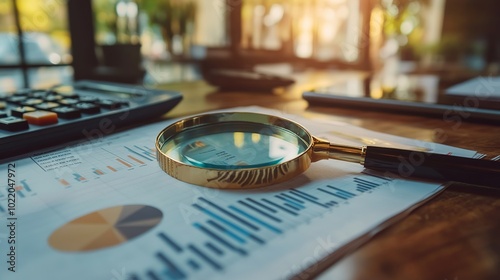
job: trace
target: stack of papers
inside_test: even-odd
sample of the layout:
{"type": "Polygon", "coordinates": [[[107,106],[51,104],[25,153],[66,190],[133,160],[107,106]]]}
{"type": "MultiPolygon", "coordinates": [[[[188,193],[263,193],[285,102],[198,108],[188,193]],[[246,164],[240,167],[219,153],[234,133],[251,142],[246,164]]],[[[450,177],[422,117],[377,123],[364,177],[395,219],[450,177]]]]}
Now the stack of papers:
{"type": "MultiPolygon", "coordinates": [[[[13,179],[0,184],[0,253],[0,279],[222,279],[280,279],[293,277],[307,271],[307,277],[320,273],[319,261],[332,254],[342,254],[366,241],[377,232],[444,189],[441,183],[395,179],[365,172],[361,165],[332,160],[314,162],[308,170],[291,181],[265,188],[246,190],[218,190],[191,185],[174,179],[161,170],[156,161],[154,148],[156,135],[174,120],[169,120],[88,141],[84,141],[3,163],[0,167],[1,177],[13,179]]],[[[267,113],[289,118],[301,123],[314,135],[337,143],[358,146],[367,144],[424,150],[473,157],[476,153],[472,151],[392,136],[332,121],[327,118],[311,119],[258,107],[243,107],[229,110],[267,113]]]]}

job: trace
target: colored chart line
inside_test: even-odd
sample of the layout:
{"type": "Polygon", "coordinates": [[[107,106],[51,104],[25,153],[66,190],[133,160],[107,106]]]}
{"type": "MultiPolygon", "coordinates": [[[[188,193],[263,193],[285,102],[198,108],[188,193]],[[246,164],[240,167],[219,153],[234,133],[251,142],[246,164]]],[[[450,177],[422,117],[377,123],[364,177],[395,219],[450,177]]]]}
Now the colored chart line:
{"type": "Polygon", "coordinates": [[[132,168],[132,165],[129,163],[119,158],[115,159],[120,163],[128,168],[132,168]]]}
{"type": "Polygon", "coordinates": [[[155,161],[156,159],[155,154],[151,152],[151,149],[146,147],[140,147],[136,145],[134,145],[133,148],[132,148],[125,146],[124,148],[128,150],[130,152],[140,157],[145,160],[150,161],[155,161]]]}
{"type": "Polygon", "coordinates": [[[102,170],[98,169],[93,169],[93,173],[97,175],[104,175],[105,174],[102,170]]]}
{"type": "Polygon", "coordinates": [[[113,167],[108,165],[107,167],[106,165],[107,168],[113,172],[118,172],[116,171],[118,170],[113,167]]]}
{"type": "Polygon", "coordinates": [[[67,180],[63,179],[58,179],[59,182],[65,187],[70,187],[71,185],[67,180]]]}
{"type": "Polygon", "coordinates": [[[304,222],[313,217],[321,215],[340,205],[365,194],[368,190],[372,191],[381,186],[388,183],[391,179],[366,175],[362,175],[346,177],[323,185],[307,189],[291,189],[268,195],[247,197],[231,202],[221,202],[214,199],[199,197],[191,206],[193,210],[199,213],[197,221],[192,223],[192,229],[202,236],[194,241],[181,242],[179,238],[164,231],[158,233],[159,251],[155,252],[154,257],[162,264],[162,268],[154,267],[148,268],[143,276],[139,273],[133,273],[134,279],[150,278],[154,276],[176,279],[187,279],[191,274],[200,273],[207,270],[218,271],[224,270],[224,265],[240,257],[244,257],[252,253],[253,248],[265,246],[274,238],[304,222]]]}
{"type": "Polygon", "coordinates": [[[145,164],[144,162],[130,155],[128,155],[128,159],[129,158],[137,163],[141,164],[141,165],[145,164]]]}

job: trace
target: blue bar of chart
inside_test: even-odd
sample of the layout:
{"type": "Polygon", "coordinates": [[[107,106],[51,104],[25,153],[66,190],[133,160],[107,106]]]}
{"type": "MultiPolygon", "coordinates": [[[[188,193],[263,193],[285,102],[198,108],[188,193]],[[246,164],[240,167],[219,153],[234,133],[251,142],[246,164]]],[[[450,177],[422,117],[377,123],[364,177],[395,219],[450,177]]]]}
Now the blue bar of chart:
{"type": "Polygon", "coordinates": [[[347,200],[356,196],[356,195],[352,193],[341,189],[330,185],[326,185],[326,188],[328,188],[328,190],[324,188],[318,188],[318,190],[343,200],[347,200]]]}
{"type": "Polygon", "coordinates": [[[82,182],[88,180],[80,174],[78,173],[74,173],[73,175],[75,180],[79,182],[82,182]]]}
{"type": "Polygon", "coordinates": [[[241,198],[235,201],[223,203],[214,199],[198,197],[191,207],[202,216],[190,225],[199,237],[194,240],[181,242],[179,237],[164,230],[157,233],[159,246],[153,257],[159,266],[147,268],[145,271],[132,274],[132,279],[142,279],[143,275],[147,279],[184,279],[195,273],[199,273],[205,270],[220,271],[233,260],[250,255],[255,248],[264,246],[274,238],[280,235],[313,217],[321,215],[339,206],[378,188],[383,185],[389,183],[391,179],[364,174],[340,178],[321,185],[306,189],[290,189],[270,194],[263,194],[241,198]]]}
{"type": "Polygon", "coordinates": [[[373,189],[377,187],[377,185],[373,182],[366,180],[362,178],[355,178],[354,181],[356,182],[357,186],[356,190],[363,192],[371,191],[373,189]]]}

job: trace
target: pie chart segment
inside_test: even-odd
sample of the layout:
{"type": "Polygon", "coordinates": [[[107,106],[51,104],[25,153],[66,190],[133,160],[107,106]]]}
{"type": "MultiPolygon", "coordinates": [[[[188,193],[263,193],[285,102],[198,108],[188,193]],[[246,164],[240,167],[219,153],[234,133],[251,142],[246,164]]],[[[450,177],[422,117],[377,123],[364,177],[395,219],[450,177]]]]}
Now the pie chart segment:
{"type": "Polygon", "coordinates": [[[161,218],[152,218],[154,219],[143,220],[127,222],[123,222],[119,223],[119,226],[121,227],[125,227],[144,226],[153,226],[157,224],[161,221],[161,218]]]}
{"type": "Polygon", "coordinates": [[[50,246],[56,250],[70,252],[78,252],[91,251],[115,246],[126,242],[147,232],[161,222],[163,215],[159,209],[150,206],[142,205],[122,205],[98,210],[77,218],[63,225],[52,233],[48,241],[50,246]]]}
{"type": "Polygon", "coordinates": [[[135,238],[136,237],[140,235],[149,230],[150,227],[149,226],[145,226],[141,227],[140,226],[128,227],[117,226],[117,231],[126,238],[129,239],[135,238]]]}
{"type": "MultiPolygon", "coordinates": [[[[114,207],[106,209],[106,211],[99,211],[98,213],[106,220],[108,224],[116,224],[120,217],[123,210],[123,207],[114,207]]],[[[98,212],[93,212],[96,213],[98,212]]]]}
{"type": "Polygon", "coordinates": [[[60,250],[65,251],[79,251],[83,250],[91,243],[97,238],[106,232],[110,227],[105,224],[79,224],[75,223],[73,224],[67,224],[57,230],[50,236],[49,240],[49,244],[53,247],[60,250]]]}
{"type": "Polygon", "coordinates": [[[118,224],[141,221],[147,220],[158,216],[158,211],[160,211],[155,208],[149,207],[143,207],[139,208],[133,209],[135,211],[127,211],[130,209],[124,209],[117,223],[118,224]]]}
{"type": "Polygon", "coordinates": [[[100,212],[94,212],[89,214],[78,218],[74,220],[72,224],[109,224],[106,220],[101,214],[100,212]]]}
{"type": "Polygon", "coordinates": [[[113,228],[108,228],[108,230],[101,235],[96,238],[95,238],[88,244],[84,247],[83,246],[82,251],[88,251],[95,250],[112,246],[122,243],[128,240],[113,228]]]}
{"type": "MultiPolygon", "coordinates": [[[[143,210],[144,206],[140,205],[130,205],[127,207],[125,207],[121,209],[119,217],[117,222],[119,222],[128,217],[135,214],[139,211],[139,212],[143,210]]],[[[148,207],[150,208],[145,208],[148,209],[156,209],[154,208],[148,207]]]]}

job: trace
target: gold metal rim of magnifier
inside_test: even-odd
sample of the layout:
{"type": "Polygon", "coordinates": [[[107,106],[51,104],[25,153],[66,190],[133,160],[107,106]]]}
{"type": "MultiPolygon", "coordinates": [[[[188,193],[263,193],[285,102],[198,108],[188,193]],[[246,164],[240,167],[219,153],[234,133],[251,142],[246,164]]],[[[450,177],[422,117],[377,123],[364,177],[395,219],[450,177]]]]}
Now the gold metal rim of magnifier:
{"type": "Polygon", "coordinates": [[[291,120],[275,116],[256,113],[242,112],[224,112],[199,115],[180,120],[168,126],[159,133],[156,140],[156,152],[159,165],[167,174],[179,180],[189,183],[206,187],[222,189],[242,189],[263,187],[286,181],[302,173],[310,167],[310,163],[318,160],[331,158],[354,162],[363,163],[365,149],[331,144],[327,141],[314,137],[302,126],[291,120]],[[226,122],[239,122],[237,121],[268,125],[286,129],[302,138],[307,144],[305,151],[290,160],[272,166],[235,169],[221,169],[198,167],[186,164],[171,158],[162,151],[162,147],[169,139],[182,131],[210,124],[226,122]]]}

